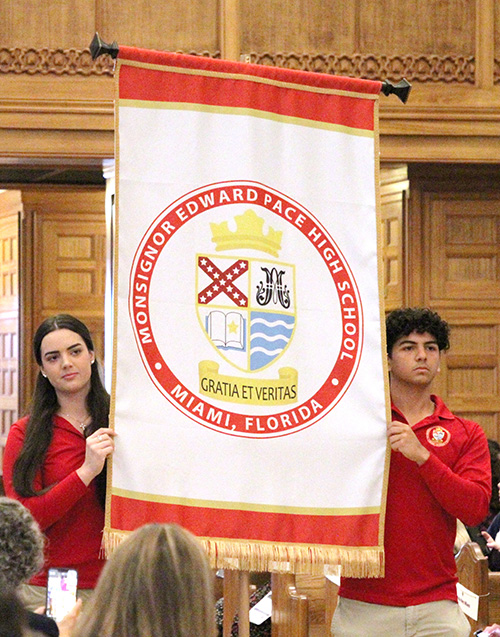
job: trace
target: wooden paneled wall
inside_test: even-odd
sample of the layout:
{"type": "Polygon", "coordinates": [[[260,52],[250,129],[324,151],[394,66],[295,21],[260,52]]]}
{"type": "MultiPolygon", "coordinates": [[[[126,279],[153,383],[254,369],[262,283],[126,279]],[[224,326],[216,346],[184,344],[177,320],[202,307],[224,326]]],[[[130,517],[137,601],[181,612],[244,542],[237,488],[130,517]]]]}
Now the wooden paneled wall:
{"type": "Polygon", "coordinates": [[[404,303],[406,282],[408,277],[405,266],[406,258],[406,226],[408,215],[409,184],[406,165],[394,165],[388,164],[381,167],[380,174],[381,237],[383,269],[383,294],[387,311],[401,307],[404,303]]]}
{"type": "Polygon", "coordinates": [[[408,167],[411,189],[408,231],[408,270],[411,274],[406,296],[409,304],[430,306],[441,314],[451,325],[451,349],[445,356],[436,390],[444,397],[454,412],[480,422],[488,437],[500,440],[500,166],[476,167],[430,165],[408,167]]]}
{"type": "Polygon", "coordinates": [[[386,165],[381,168],[381,204],[382,220],[384,293],[387,311],[403,305],[431,307],[450,323],[451,330],[451,348],[445,356],[434,389],[456,413],[480,423],[489,438],[500,440],[500,166],[427,165],[386,165]]]}
{"type": "Polygon", "coordinates": [[[19,346],[18,332],[19,314],[19,304],[18,283],[19,279],[18,254],[18,231],[22,205],[19,191],[0,191],[0,475],[3,453],[3,449],[10,426],[17,419],[18,413],[19,346]]]}
{"type": "Polygon", "coordinates": [[[456,55],[473,56],[475,51],[475,34],[476,12],[482,11],[484,2],[465,0],[429,0],[417,4],[412,0],[380,0],[369,2],[354,0],[329,0],[325,2],[302,0],[244,0],[221,3],[216,0],[199,0],[195,2],[150,0],[121,1],[115,0],[68,0],[48,3],[41,0],[3,0],[0,6],[0,44],[7,47],[82,49],[88,44],[95,30],[110,38],[129,45],[166,50],[205,50],[212,53],[221,49],[220,29],[221,7],[231,10],[231,3],[237,7],[242,52],[259,52],[332,53],[341,54],[364,53],[392,55],[411,54],[456,55]]]}
{"type": "Polygon", "coordinates": [[[459,0],[428,0],[422,3],[416,3],[412,0],[380,0],[376,2],[360,2],[356,0],[331,0],[327,2],[309,2],[305,0],[278,2],[274,0],[242,0],[242,47],[244,51],[296,52],[349,54],[362,52],[374,54],[396,55],[400,53],[474,56],[475,36],[474,28],[476,7],[474,2],[459,0]]]}
{"type": "Polygon", "coordinates": [[[195,2],[150,0],[123,1],[119,0],[66,0],[48,3],[44,0],[3,0],[0,4],[0,46],[40,49],[84,49],[90,42],[96,30],[109,38],[128,45],[165,50],[205,50],[213,53],[218,48],[218,0],[199,0],[195,2]]]}
{"type": "Polygon", "coordinates": [[[87,48],[96,30],[106,41],[140,47],[189,52],[231,59],[243,58],[252,62],[374,79],[397,81],[404,76],[414,84],[408,105],[403,105],[393,96],[381,98],[381,151],[383,160],[395,162],[430,161],[495,162],[500,156],[500,5],[494,0],[429,0],[419,3],[408,0],[326,0],[208,0],[163,2],[159,0],[61,0],[52,3],[41,0],[3,0],[0,4],[0,158],[60,157],[103,158],[113,156],[113,62],[107,55],[93,62],[87,48]]]}
{"type": "Polygon", "coordinates": [[[104,349],[104,295],[106,259],[106,226],[103,188],[64,186],[38,186],[29,187],[24,186],[21,191],[23,209],[21,270],[23,274],[23,330],[21,334],[21,348],[24,374],[20,389],[22,412],[26,408],[32,393],[36,369],[31,348],[32,337],[37,327],[45,318],[58,313],[67,313],[75,315],[89,327],[93,337],[97,358],[102,361],[104,349]]]}

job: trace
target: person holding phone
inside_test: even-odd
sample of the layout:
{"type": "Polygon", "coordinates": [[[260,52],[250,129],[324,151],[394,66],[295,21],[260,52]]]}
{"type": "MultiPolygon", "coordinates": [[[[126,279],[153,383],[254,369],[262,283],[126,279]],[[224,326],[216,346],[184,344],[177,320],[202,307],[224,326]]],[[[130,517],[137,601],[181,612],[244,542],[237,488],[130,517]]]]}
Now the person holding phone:
{"type": "MultiPolygon", "coordinates": [[[[489,568],[492,571],[500,571],[500,513],[497,513],[486,531],[481,532],[487,547],[490,551],[488,556],[489,568]]],[[[499,487],[500,489],[500,482],[499,487]]]]}
{"type": "Polygon", "coordinates": [[[61,621],[73,608],[77,599],[77,588],[78,574],[76,569],[51,567],[48,571],[47,591],[45,611],[48,616],[53,618],[57,621],[61,621]]]}
{"type": "Polygon", "coordinates": [[[95,587],[105,561],[100,551],[104,524],[105,478],[105,460],[113,453],[115,432],[108,427],[109,396],[103,385],[90,333],[85,324],[71,315],[62,314],[45,319],[38,328],[33,339],[34,354],[39,367],[30,414],[11,426],[6,444],[3,465],[5,493],[20,501],[29,509],[47,537],[44,568],[31,579],[24,592],[27,605],[33,609],[45,604],[48,567],[72,568],[78,572],[79,596],[86,599],[95,587]]]}
{"type": "MultiPolygon", "coordinates": [[[[8,613],[17,615],[18,624],[23,625],[37,631],[36,634],[51,637],[70,637],[71,633],[80,610],[81,602],[72,601],[63,616],[57,621],[43,614],[44,608],[39,608],[37,612],[28,611],[20,605],[19,594],[20,587],[39,571],[44,561],[44,547],[45,539],[38,525],[29,511],[19,501],[6,497],[0,497],[0,592],[4,594],[4,604],[9,607],[0,612],[0,619],[5,619],[8,613]]],[[[5,628],[5,632],[0,631],[3,636],[12,634],[5,628]]]]}

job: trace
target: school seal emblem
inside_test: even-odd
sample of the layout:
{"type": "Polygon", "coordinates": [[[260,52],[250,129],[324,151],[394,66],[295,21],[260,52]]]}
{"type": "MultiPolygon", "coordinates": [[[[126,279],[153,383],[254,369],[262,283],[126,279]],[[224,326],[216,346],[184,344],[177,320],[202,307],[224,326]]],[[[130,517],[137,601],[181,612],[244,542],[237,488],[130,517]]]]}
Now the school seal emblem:
{"type": "Polygon", "coordinates": [[[450,442],[451,436],[448,430],[441,426],[435,426],[428,429],[426,433],[427,439],[430,444],[434,446],[439,447],[444,446],[450,442]]]}
{"type": "Polygon", "coordinates": [[[212,184],[196,189],[173,202],[154,220],[137,249],[130,274],[129,310],[136,341],[145,367],[153,383],[169,402],[196,422],[224,434],[261,438],[292,434],[314,424],[335,407],[348,388],[357,371],[363,343],[363,313],[357,285],[342,252],[313,214],[293,199],[265,185],[247,180],[212,184]]]}

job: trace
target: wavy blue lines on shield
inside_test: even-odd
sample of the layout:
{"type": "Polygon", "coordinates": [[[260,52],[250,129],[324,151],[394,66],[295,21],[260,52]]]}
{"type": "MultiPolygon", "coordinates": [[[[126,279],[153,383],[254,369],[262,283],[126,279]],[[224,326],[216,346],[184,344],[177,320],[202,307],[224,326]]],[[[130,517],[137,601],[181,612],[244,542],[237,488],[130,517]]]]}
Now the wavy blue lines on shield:
{"type": "Polygon", "coordinates": [[[277,313],[251,312],[250,341],[250,369],[253,371],[263,368],[279,356],[288,344],[292,336],[296,317],[288,315],[277,313]]]}

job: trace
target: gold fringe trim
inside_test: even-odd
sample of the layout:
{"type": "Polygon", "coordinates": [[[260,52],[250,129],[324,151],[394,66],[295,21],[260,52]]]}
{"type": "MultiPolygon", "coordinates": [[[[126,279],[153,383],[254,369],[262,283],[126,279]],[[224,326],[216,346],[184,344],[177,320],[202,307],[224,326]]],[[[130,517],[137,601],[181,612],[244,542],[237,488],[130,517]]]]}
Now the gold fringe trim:
{"type": "Polygon", "coordinates": [[[108,559],[116,548],[129,536],[131,532],[127,531],[121,531],[105,527],[103,533],[103,537],[101,545],[101,549],[104,553],[105,558],[108,559]]]}
{"type": "MultiPolygon", "coordinates": [[[[384,551],[382,547],[348,547],[291,545],[229,540],[200,538],[207,552],[211,568],[246,571],[263,571],[279,573],[322,575],[328,567],[339,565],[343,576],[358,578],[382,577],[384,573],[384,551]]],[[[107,558],[114,550],[131,532],[105,528],[103,538],[103,547],[107,558]]]]}

